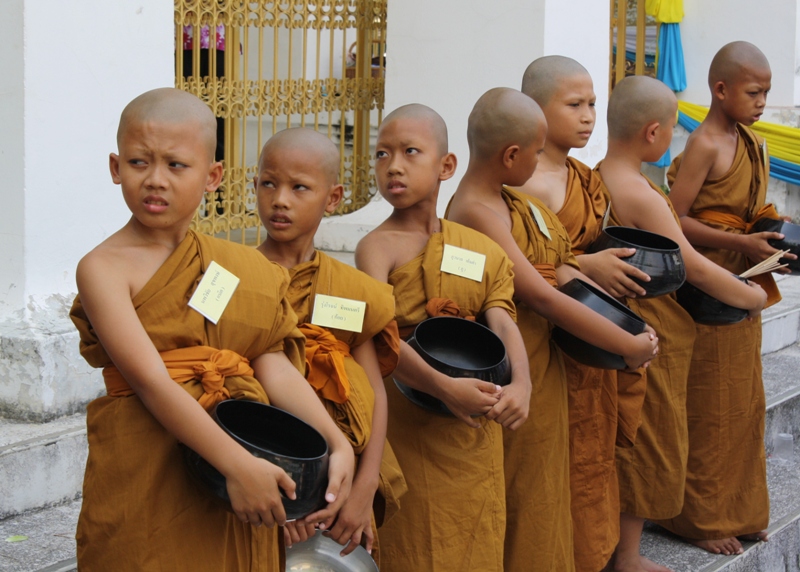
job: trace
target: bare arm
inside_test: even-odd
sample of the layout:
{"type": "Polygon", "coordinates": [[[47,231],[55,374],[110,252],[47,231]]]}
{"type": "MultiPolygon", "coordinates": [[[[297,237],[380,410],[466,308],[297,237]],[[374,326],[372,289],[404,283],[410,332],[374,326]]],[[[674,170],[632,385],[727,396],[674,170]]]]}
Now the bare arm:
{"type": "Polygon", "coordinates": [[[505,346],[511,367],[511,383],[503,389],[499,402],[495,404],[486,416],[507,428],[513,430],[518,429],[527,419],[529,412],[531,389],[530,371],[525,345],[519,330],[511,317],[504,308],[494,307],[487,310],[484,314],[487,324],[498,336],[505,346]]]}
{"type": "Polygon", "coordinates": [[[379,484],[379,476],[386,436],[388,413],[385,388],[380,373],[378,358],[373,341],[369,340],[363,344],[352,349],[351,352],[355,360],[364,370],[374,391],[375,397],[371,432],[369,440],[360,456],[351,494],[343,507],[331,532],[331,537],[342,545],[350,543],[342,552],[342,556],[350,553],[360,544],[363,534],[366,538],[366,548],[370,553],[375,540],[371,526],[373,500],[379,484]]]}
{"type": "Polygon", "coordinates": [[[622,356],[629,367],[636,368],[652,358],[657,345],[657,340],[652,340],[650,334],[631,335],[608,320],[552,287],[547,282],[533,266],[519,248],[505,223],[490,210],[486,209],[481,213],[469,212],[461,223],[477,229],[496,241],[506,252],[514,264],[514,274],[515,294],[537,313],[556,325],[590,343],[605,350],[622,356]]]}

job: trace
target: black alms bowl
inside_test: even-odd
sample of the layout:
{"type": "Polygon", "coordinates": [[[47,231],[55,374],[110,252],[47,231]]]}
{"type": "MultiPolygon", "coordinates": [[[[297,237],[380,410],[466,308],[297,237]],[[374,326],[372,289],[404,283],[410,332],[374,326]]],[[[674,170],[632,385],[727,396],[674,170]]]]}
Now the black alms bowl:
{"type": "Polygon", "coordinates": [[[640,229],[617,226],[607,227],[586,252],[593,253],[612,248],[636,248],[636,253],[622,260],[650,276],[650,282],[645,282],[633,278],[646,292],[645,298],[660,296],[677,290],[685,281],[686,273],[679,246],[672,239],[640,229]]]}
{"type": "MultiPolygon", "coordinates": [[[[711,296],[693,285],[687,282],[676,292],[677,301],[689,314],[695,322],[705,325],[728,325],[740,322],[748,316],[748,311],[728,305],[711,296]]],[[[740,281],[747,282],[746,280],[734,275],[740,281]]]]}
{"type": "MultiPolygon", "coordinates": [[[[624,330],[634,335],[642,333],[645,328],[645,322],[635,313],[620,302],[589,284],[576,278],[560,287],[560,291],[605,317],[624,330]]],[[[554,327],[552,331],[552,339],[564,353],[579,362],[589,366],[604,369],[623,369],[627,367],[623,357],[601,349],[586,342],[558,327],[554,327]]]]}
{"type": "MultiPolygon", "coordinates": [[[[502,386],[506,385],[510,382],[511,370],[504,344],[494,332],[482,324],[461,318],[445,316],[429,318],[418,324],[408,343],[432,368],[450,377],[475,378],[502,386]]],[[[443,402],[423,392],[410,388],[395,379],[395,383],[402,394],[416,404],[430,411],[443,414],[452,415],[443,402]]]]}
{"type": "Polygon", "coordinates": [[[764,232],[775,232],[784,234],[784,239],[781,240],[775,239],[768,241],[770,245],[779,250],[789,250],[791,254],[798,255],[798,260],[790,260],[783,258],[780,260],[781,264],[787,264],[793,275],[800,274],[800,225],[795,224],[773,219],[764,218],[756,222],[753,226],[751,233],[764,232]]]}
{"type": "MultiPolygon", "coordinates": [[[[296,500],[283,497],[283,504],[288,521],[301,518],[325,506],[325,493],[327,488],[328,456],[328,446],[321,434],[312,427],[288,412],[266,404],[248,400],[229,400],[219,403],[215,408],[213,416],[221,428],[236,441],[255,456],[266,460],[284,469],[296,484],[296,500]]],[[[225,477],[219,471],[188,447],[183,447],[185,461],[191,475],[211,490],[217,497],[229,503],[225,477]]]]}

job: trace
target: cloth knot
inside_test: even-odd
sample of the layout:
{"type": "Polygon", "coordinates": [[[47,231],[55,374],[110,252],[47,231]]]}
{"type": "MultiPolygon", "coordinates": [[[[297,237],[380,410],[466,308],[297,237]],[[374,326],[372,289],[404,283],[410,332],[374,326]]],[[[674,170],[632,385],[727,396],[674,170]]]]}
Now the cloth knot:
{"type": "Polygon", "coordinates": [[[556,271],[554,264],[546,263],[542,263],[540,264],[534,264],[533,266],[539,273],[551,286],[556,287],[558,286],[557,276],[556,271]]]}
{"type": "Polygon", "coordinates": [[[315,325],[306,323],[298,326],[306,338],[306,358],[307,380],[321,398],[340,404],[347,402],[350,396],[350,383],[345,368],[344,357],[351,357],[349,345],[335,337],[330,331],[315,325]]]}
{"type": "Polygon", "coordinates": [[[463,316],[459,305],[451,299],[439,297],[441,298],[431,298],[426,305],[425,311],[430,317],[449,316],[467,318],[465,319],[474,320],[474,316],[463,316]]]}

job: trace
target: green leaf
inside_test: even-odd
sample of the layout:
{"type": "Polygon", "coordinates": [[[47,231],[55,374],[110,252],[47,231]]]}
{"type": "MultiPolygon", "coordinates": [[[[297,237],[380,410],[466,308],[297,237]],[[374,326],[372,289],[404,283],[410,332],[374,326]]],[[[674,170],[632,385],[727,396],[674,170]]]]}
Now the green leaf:
{"type": "Polygon", "coordinates": [[[28,540],[28,537],[23,535],[16,535],[5,538],[5,541],[8,542],[12,543],[26,541],[28,540]]]}

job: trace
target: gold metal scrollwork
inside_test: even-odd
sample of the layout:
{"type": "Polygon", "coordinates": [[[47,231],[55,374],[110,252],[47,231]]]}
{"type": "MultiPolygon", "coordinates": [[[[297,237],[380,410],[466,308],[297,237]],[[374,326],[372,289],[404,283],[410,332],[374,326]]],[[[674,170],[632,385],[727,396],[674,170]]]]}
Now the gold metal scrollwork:
{"type": "Polygon", "coordinates": [[[196,230],[251,244],[262,240],[252,180],[255,174],[258,152],[270,135],[286,127],[309,126],[329,136],[339,147],[341,156],[340,181],[345,185],[345,197],[337,213],[349,213],[367,204],[375,191],[373,156],[375,135],[384,108],[384,84],[387,0],[175,0],[176,86],[197,95],[208,104],[218,119],[217,159],[224,161],[225,173],[220,190],[201,205],[192,224],[196,230]]]}

